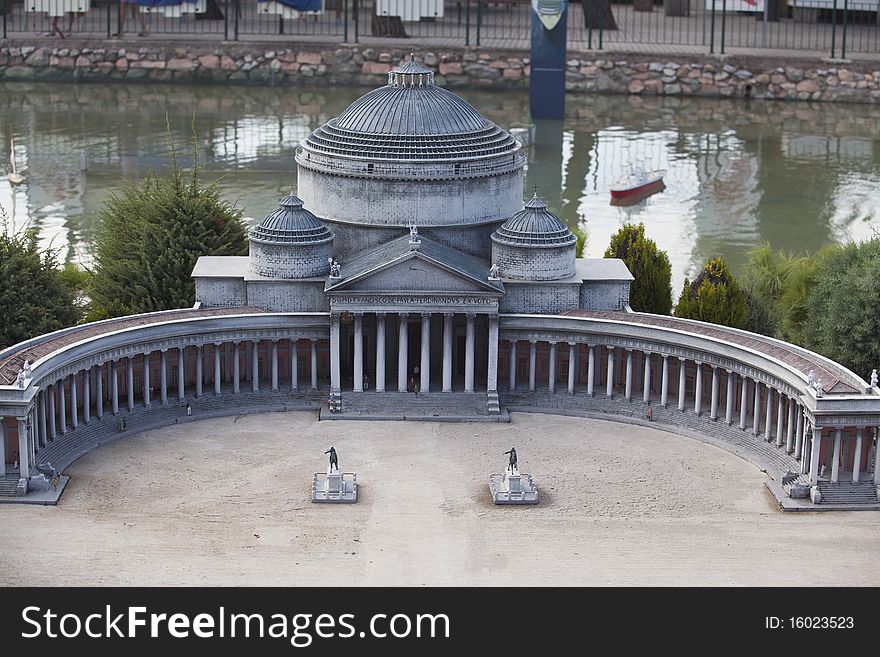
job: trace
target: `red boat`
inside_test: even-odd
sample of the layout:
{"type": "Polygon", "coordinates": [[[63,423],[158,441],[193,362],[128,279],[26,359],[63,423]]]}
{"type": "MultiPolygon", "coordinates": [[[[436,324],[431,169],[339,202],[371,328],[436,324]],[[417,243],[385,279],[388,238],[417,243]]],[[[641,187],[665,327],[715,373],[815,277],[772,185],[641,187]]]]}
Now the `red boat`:
{"type": "Polygon", "coordinates": [[[637,195],[641,197],[645,197],[662,189],[663,187],[663,177],[667,171],[659,170],[649,172],[633,170],[630,174],[616,182],[610,189],[612,199],[620,199],[637,195]]]}

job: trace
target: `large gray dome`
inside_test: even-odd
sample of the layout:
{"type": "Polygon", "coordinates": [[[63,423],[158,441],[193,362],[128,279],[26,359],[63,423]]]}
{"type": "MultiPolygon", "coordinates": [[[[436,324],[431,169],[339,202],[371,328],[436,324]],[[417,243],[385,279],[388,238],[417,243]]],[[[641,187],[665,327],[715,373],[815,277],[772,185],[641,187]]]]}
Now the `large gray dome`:
{"type": "Polygon", "coordinates": [[[320,220],[334,232],[334,255],[342,260],[352,253],[389,241],[414,224],[426,235],[445,245],[484,259],[488,258],[491,246],[489,235],[503,221],[522,208],[522,183],[525,158],[520,144],[509,133],[488,120],[462,98],[434,84],[434,72],[410,58],[389,72],[386,84],[355,101],[343,113],[310,133],[296,150],[297,192],[308,207],[320,207],[320,220]]]}
{"type": "Polygon", "coordinates": [[[249,230],[249,250],[251,270],[258,275],[271,278],[294,279],[325,276],[329,271],[328,259],[331,255],[334,236],[314,215],[303,207],[303,201],[293,194],[281,200],[279,209],[268,214],[262,222],[249,230]]]}
{"type": "Polygon", "coordinates": [[[486,119],[466,101],[455,94],[434,84],[434,72],[410,59],[389,72],[387,85],[369,92],[354,102],[340,115],[317,129],[304,140],[302,147],[307,153],[363,159],[422,161],[451,160],[459,161],[519,153],[519,144],[511,135],[486,119]]]}

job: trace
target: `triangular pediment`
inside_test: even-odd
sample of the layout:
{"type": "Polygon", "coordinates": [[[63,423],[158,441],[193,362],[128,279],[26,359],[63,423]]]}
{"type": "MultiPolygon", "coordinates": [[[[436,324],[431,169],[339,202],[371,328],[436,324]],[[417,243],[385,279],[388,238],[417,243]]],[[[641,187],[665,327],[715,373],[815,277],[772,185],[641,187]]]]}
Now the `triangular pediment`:
{"type": "Polygon", "coordinates": [[[500,281],[488,278],[489,264],[423,237],[417,248],[412,248],[407,237],[393,241],[369,250],[347,264],[343,261],[340,265],[342,277],[336,280],[328,279],[326,291],[330,293],[338,291],[391,292],[422,292],[427,293],[462,292],[503,294],[503,287],[500,281]]]}

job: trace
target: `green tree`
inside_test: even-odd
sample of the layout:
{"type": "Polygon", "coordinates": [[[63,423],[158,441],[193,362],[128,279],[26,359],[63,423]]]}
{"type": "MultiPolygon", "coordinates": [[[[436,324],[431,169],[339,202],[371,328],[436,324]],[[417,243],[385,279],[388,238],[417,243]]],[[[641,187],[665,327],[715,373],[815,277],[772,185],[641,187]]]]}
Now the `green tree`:
{"type": "Polygon", "coordinates": [[[1,207],[2,233],[0,237],[0,307],[3,311],[0,315],[0,349],[39,335],[70,326],[76,323],[80,317],[80,312],[75,303],[75,292],[65,281],[58,263],[56,253],[50,249],[41,250],[38,245],[38,231],[34,228],[14,233],[10,231],[5,214],[1,207]]]}
{"type": "Polygon", "coordinates": [[[776,337],[798,344],[804,344],[804,331],[807,320],[807,301],[816,275],[821,254],[835,246],[825,247],[818,256],[799,256],[781,251],[774,251],[767,242],[749,252],[749,261],[744,279],[750,293],[766,306],[776,337]]]}
{"type": "Polygon", "coordinates": [[[749,309],[748,298],[730,272],[722,257],[709,259],[698,276],[692,282],[686,279],[674,313],[678,317],[703,321],[747,330],[749,323],[749,309]]]}
{"type": "Polygon", "coordinates": [[[150,175],[140,183],[130,184],[110,194],[99,213],[100,225],[95,244],[95,265],[90,290],[92,305],[89,320],[129,314],[187,307],[194,303],[194,283],[191,274],[198,257],[205,255],[245,255],[247,251],[247,235],[241,219],[241,211],[222,198],[216,184],[206,187],[200,186],[198,161],[188,171],[178,167],[172,154],[171,170],[166,176],[150,175]]]}
{"type": "Polygon", "coordinates": [[[622,259],[634,277],[630,293],[630,305],[636,311],[668,315],[672,310],[671,265],[667,253],[658,249],[654,241],[646,237],[644,223],[636,225],[625,225],[612,236],[609,246],[605,253],[605,257],[622,259]]]}
{"type": "Polygon", "coordinates": [[[575,235],[577,240],[576,245],[576,258],[582,258],[585,248],[588,236],[588,234],[586,230],[577,226],[572,229],[573,234],[575,235]]]}
{"type": "Polygon", "coordinates": [[[808,297],[806,315],[809,319],[804,332],[804,346],[825,355],[864,377],[874,368],[880,367],[880,343],[877,326],[880,309],[880,239],[877,237],[859,244],[853,243],[823,250],[818,258],[816,274],[808,297]]]}

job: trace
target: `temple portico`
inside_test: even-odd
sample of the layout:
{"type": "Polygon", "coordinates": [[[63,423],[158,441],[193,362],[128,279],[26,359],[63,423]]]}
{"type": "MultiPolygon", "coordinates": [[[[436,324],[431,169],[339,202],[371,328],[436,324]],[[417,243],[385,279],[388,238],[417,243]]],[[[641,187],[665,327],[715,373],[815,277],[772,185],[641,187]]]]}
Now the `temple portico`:
{"type": "Polygon", "coordinates": [[[455,312],[441,307],[434,311],[419,310],[366,312],[358,310],[337,310],[335,305],[330,317],[331,327],[330,356],[339,360],[331,363],[331,391],[374,392],[485,392],[497,390],[497,356],[493,372],[489,370],[491,346],[489,339],[493,323],[497,328],[498,314],[482,308],[471,312],[455,312]]]}

